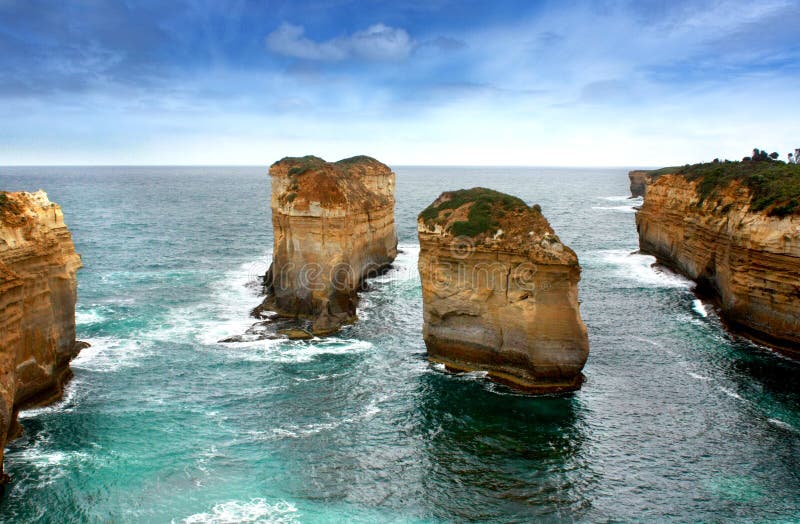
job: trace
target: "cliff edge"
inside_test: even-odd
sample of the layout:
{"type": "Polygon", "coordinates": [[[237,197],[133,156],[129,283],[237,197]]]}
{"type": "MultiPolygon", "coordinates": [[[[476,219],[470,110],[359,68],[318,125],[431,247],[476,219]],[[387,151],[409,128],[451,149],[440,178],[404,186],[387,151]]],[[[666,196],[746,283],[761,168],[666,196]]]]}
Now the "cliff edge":
{"type": "Polygon", "coordinates": [[[663,168],[665,169],[651,170],[635,170],[629,171],[628,175],[630,183],[631,198],[644,197],[646,193],[648,186],[658,179],[661,175],[670,173],[679,168],[663,168]]]}
{"type": "Polygon", "coordinates": [[[715,297],[727,323],[741,333],[795,357],[800,357],[800,216],[800,166],[771,161],[744,161],[698,164],[677,169],[649,185],[642,206],[635,216],[641,251],[656,256],[659,261],[696,281],[703,291],[709,291],[715,297]]]}
{"type": "Polygon", "coordinates": [[[64,223],[61,208],[49,201],[45,192],[19,193],[0,192],[0,433],[3,445],[20,432],[16,414],[21,409],[45,404],[60,398],[66,381],[71,377],[69,362],[83,345],[75,341],[75,306],[77,298],[76,272],[81,266],[80,256],[75,252],[71,236],[64,223]]]}
{"type": "Polygon", "coordinates": [[[483,188],[444,193],[418,216],[418,232],[420,247],[419,269],[423,292],[423,335],[430,359],[454,370],[487,372],[490,378],[527,392],[540,393],[575,390],[583,383],[581,371],[587,359],[589,347],[587,331],[579,313],[578,286],[581,271],[576,254],[559,240],[538,206],[529,207],[519,198],[483,188]]]}
{"type": "Polygon", "coordinates": [[[271,203],[274,238],[273,262],[265,277],[266,300],[253,313],[261,317],[265,311],[273,311],[282,316],[311,321],[310,331],[315,335],[324,335],[336,332],[342,325],[356,321],[357,293],[364,279],[377,274],[388,266],[397,256],[397,239],[394,220],[394,203],[395,175],[388,166],[370,157],[360,156],[331,163],[312,156],[297,158],[285,158],[270,166],[272,186],[271,203]]]}

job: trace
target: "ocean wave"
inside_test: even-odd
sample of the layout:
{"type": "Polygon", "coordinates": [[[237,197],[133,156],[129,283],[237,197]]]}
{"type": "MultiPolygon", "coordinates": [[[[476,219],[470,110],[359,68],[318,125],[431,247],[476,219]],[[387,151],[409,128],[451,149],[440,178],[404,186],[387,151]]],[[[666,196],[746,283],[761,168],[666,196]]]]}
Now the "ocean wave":
{"type": "Polygon", "coordinates": [[[77,326],[81,326],[95,324],[100,323],[105,321],[107,318],[100,314],[96,308],[92,308],[85,311],[81,310],[76,311],[75,318],[77,326]]]}
{"type": "Polygon", "coordinates": [[[592,209],[598,210],[613,211],[623,213],[635,213],[636,209],[634,205],[620,205],[618,206],[593,206],[592,209]]]}
{"type": "Polygon", "coordinates": [[[85,370],[97,372],[112,372],[133,367],[137,367],[139,358],[148,351],[145,344],[136,339],[123,339],[105,337],[101,338],[89,338],[85,340],[92,345],[83,349],[71,363],[71,367],[77,370],[85,370]]]}
{"type": "Polygon", "coordinates": [[[144,333],[143,338],[156,341],[174,340],[199,343],[208,346],[217,345],[219,340],[243,333],[256,321],[250,315],[250,311],[262,301],[258,291],[258,279],[269,265],[261,260],[242,264],[237,268],[227,272],[221,277],[208,284],[209,296],[207,300],[195,306],[176,308],[167,317],[162,326],[144,333]]]}
{"type": "Polygon", "coordinates": [[[37,477],[38,481],[35,486],[28,486],[32,489],[38,489],[51,484],[60,478],[66,476],[69,471],[74,471],[81,468],[85,464],[96,460],[96,455],[86,451],[73,450],[65,451],[54,446],[51,435],[46,432],[39,432],[34,437],[34,442],[25,447],[11,450],[4,456],[8,464],[17,467],[23,464],[38,471],[37,477]]]}
{"type": "MultiPolygon", "coordinates": [[[[379,404],[386,400],[387,396],[383,396],[372,400],[368,403],[357,413],[351,416],[327,422],[322,422],[303,425],[288,424],[280,427],[274,428],[266,435],[268,440],[271,437],[280,439],[285,438],[302,438],[323,432],[333,430],[341,426],[357,423],[366,420],[370,419],[382,411],[379,404]]],[[[250,434],[256,440],[264,440],[265,435],[261,432],[254,432],[250,434]]]]}
{"type": "Polygon", "coordinates": [[[415,281],[419,281],[418,268],[418,261],[421,247],[417,244],[404,244],[398,246],[398,254],[393,262],[390,270],[383,274],[369,280],[369,282],[377,284],[393,283],[415,281]]]}
{"type": "Polygon", "coordinates": [[[264,340],[254,343],[235,343],[229,345],[229,349],[242,349],[241,354],[242,360],[257,362],[297,363],[310,362],[323,355],[333,355],[352,354],[364,352],[373,348],[373,344],[364,340],[331,337],[322,339],[317,338],[306,341],[264,340]],[[259,346],[262,350],[258,351],[259,346]]]}
{"type": "Polygon", "coordinates": [[[611,196],[597,197],[600,199],[611,202],[623,202],[640,203],[644,202],[642,197],[632,197],[628,195],[618,195],[616,196],[611,196]]]}
{"type": "Polygon", "coordinates": [[[695,299],[693,302],[693,310],[697,313],[704,318],[708,318],[708,312],[705,306],[701,300],[695,299]]]}
{"type": "Polygon", "coordinates": [[[78,388],[81,381],[76,378],[74,378],[65,385],[62,397],[59,401],[45,406],[20,411],[18,415],[18,419],[33,418],[45,414],[54,413],[69,412],[73,410],[75,406],[78,388]]]}
{"type": "Polygon", "coordinates": [[[655,266],[656,258],[652,256],[624,250],[609,250],[596,252],[602,262],[616,267],[615,275],[626,280],[633,280],[651,287],[683,288],[690,289],[694,284],[690,280],[659,266],[655,266]]]}
{"type": "Polygon", "coordinates": [[[210,512],[198,513],[185,518],[180,521],[189,524],[221,524],[234,522],[239,523],[268,523],[279,524],[299,522],[299,512],[293,504],[285,501],[281,501],[271,504],[262,498],[254,498],[247,502],[234,500],[214,505],[210,512]]]}

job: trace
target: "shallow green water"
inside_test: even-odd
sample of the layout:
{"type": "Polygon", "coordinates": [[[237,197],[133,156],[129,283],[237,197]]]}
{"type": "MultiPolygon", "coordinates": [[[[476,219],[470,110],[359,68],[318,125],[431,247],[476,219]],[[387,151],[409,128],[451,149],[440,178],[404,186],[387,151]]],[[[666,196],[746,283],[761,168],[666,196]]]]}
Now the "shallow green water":
{"type": "Polygon", "coordinates": [[[13,481],[0,507],[2,521],[226,522],[235,521],[300,522],[591,521],[798,520],[800,510],[800,365],[727,335],[712,309],[696,301],[686,280],[650,269],[650,257],[629,254],[638,247],[624,170],[399,168],[396,213],[402,251],[393,271],[377,279],[363,297],[359,323],[328,340],[217,345],[219,339],[242,332],[250,323],[246,311],[259,300],[250,284],[267,268],[271,238],[265,168],[0,168],[0,188],[11,190],[45,189],[62,207],[85,266],[79,275],[78,333],[93,344],[74,361],[75,376],[62,403],[23,414],[24,437],[10,444],[5,460],[13,481]],[[590,333],[591,349],[583,390],[572,395],[528,398],[486,382],[478,374],[450,375],[426,363],[421,334],[421,302],[416,270],[415,215],[443,190],[484,185],[539,203],[561,238],[576,250],[583,266],[582,312],[590,333]]]}

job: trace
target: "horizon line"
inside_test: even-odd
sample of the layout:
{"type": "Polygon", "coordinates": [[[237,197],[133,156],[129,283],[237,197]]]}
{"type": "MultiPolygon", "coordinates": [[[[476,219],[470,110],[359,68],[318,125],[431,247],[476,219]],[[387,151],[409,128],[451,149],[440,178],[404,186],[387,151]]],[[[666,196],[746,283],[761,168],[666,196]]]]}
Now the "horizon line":
{"type": "MultiPolygon", "coordinates": [[[[244,168],[269,168],[273,163],[268,164],[0,164],[0,169],[11,168],[100,168],[104,167],[163,168],[225,167],[244,168]]],[[[662,167],[654,165],[646,166],[630,164],[624,165],[571,165],[517,164],[419,164],[387,163],[383,162],[390,167],[441,167],[464,168],[554,168],[577,169],[650,169],[662,167]]],[[[677,166],[682,164],[671,164],[677,166]]]]}

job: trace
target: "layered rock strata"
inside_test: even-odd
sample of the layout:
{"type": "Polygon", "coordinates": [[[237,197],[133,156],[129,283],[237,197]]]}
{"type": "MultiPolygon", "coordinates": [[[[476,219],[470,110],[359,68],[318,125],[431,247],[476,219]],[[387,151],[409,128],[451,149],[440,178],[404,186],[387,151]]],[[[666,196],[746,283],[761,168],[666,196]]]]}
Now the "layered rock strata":
{"type": "Polygon", "coordinates": [[[587,331],[579,312],[578,285],[581,271],[576,254],[559,240],[538,206],[530,207],[518,198],[482,188],[442,193],[418,218],[418,233],[420,244],[419,270],[423,293],[423,335],[430,359],[458,371],[487,371],[490,378],[527,392],[541,393],[579,389],[583,379],[581,371],[587,359],[589,348],[587,331]]]}
{"type": "Polygon", "coordinates": [[[65,383],[71,376],[69,362],[84,344],[75,341],[75,307],[77,296],[76,272],[81,266],[80,256],[75,252],[70,233],[64,223],[62,211],[57,205],[50,202],[43,190],[36,193],[14,193],[0,192],[0,433],[3,445],[19,433],[17,414],[20,409],[49,403],[61,397],[65,383]]]}
{"type": "Polygon", "coordinates": [[[691,179],[679,174],[667,174],[649,186],[641,209],[637,212],[636,221],[641,251],[656,256],[659,261],[696,281],[702,291],[708,291],[716,299],[725,319],[730,326],[754,339],[782,350],[796,357],[800,357],[800,217],[796,214],[774,214],[767,208],[754,212],[753,191],[740,181],[734,180],[703,197],[703,177],[691,179]]]}
{"type": "Polygon", "coordinates": [[[366,278],[377,274],[389,266],[397,254],[397,239],[394,220],[394,202],[395,176],[389,167],[371,157],[361,156],[330,163],[316,157],[285,158],[270,166],[272,188],[271,204],[274,238],[273,262],[265,277],[266,300],[253,312],[258,317],[271,310],[282,316],[310,321],[309,331],[315,335],[324,335],[336,332],[342,325],[356,321],[357,292],[366,278]]]}

